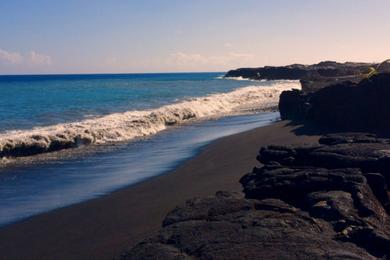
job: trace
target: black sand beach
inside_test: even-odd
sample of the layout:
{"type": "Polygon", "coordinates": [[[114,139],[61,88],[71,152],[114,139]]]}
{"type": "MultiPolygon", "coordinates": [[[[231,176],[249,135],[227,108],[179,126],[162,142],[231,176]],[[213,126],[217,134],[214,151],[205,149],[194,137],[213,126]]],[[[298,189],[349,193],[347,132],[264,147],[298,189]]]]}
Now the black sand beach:
{"type": "Polygon", "coordinates": [[[152,235],[160,228],[163,218],[176,206],[191,198],[209,196],[220,190],[238,191],[243,190],[238,180],[246,173],[251,171],[253,167],[258,164],[255,157],[260,147],[266,145],[279,145],[313,143],[317,142],[319,136],[305,130],[293,131],[299,127],[289,125],[288,121],[282,121],[275,124],[220,139],[205,147],[198,155],[167,174],[150,179],[146,181],[115,192],[109,195],[96,199],[36,216],[0,229],[0,245],[1,259],[111,259],[146,238],[152,235]]]}
{"type": "Polygon", "coordinates": [[[338,0],[318,1],[161,1],[22,1],[0,0],[0,127],[0,260],[242,260],[313,260],[390,260],[390,36],[389,1],[338,0]]]}

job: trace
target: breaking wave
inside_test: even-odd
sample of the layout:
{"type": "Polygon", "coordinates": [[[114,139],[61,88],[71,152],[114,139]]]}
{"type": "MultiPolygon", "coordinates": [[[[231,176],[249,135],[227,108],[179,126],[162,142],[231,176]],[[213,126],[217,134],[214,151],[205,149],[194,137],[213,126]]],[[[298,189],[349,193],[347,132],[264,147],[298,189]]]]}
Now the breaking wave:
{"type": "Polygon", "coordinates": [[[223,77],[223,79],[226,79],[240,81],[249,81],[260,82],[258,81],[263,82],[267,80],[256,80],[248,78],[245,78],[241,76],[237,77],[223,77]]]}
{"type": "Polygon", "coordinates": [[[44,127],[39,127],[29,130],[19,130],[7,131],[0,134],[0,158],[26,156],[80,146],[88,144],[102,144],[112,142],[126,141],[155,134],[166,129],[170,126],[177,125],[193,120],[200,120],[234,114],[245,113],[255,110],[265,110],[277,106],[281,92],[287,90],[301,87],[299,81],[279,81],[270,86],[250,86],[237,89],[227,93],[221,93],[190,99],[149,110],[139,111],[129,111],[122,113],[116,113],[92,119],[86,119],[78,122],[66,123],[44,127]]]}

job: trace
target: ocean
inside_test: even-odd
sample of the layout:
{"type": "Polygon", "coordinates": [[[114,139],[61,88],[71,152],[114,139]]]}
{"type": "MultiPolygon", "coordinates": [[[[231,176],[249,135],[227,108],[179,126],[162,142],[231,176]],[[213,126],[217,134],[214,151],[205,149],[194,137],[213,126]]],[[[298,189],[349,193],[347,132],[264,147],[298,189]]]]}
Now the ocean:
{"type": "Polygon", "coordinates": [[[168,73],[164,74],[123,74],[0,76],[0,177],[0,226],[37,214],[97,197],[168,171],[184,160],[193,156],[208,143],[218,138],[269,124],[278,119],[279,113],[267,111],[277,105],[279,94],[284,90],[301,87],[298,81],[256,81],[224,79],[222,73],[168,73]]]}

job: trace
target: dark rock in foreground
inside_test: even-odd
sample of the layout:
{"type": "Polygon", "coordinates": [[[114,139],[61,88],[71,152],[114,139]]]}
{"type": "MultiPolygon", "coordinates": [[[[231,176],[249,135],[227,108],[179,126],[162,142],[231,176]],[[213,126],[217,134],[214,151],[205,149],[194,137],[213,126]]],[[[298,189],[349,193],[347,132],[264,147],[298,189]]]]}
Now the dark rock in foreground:
{"type": "Polygon", "coordinates": [[[254,168],[253,172],[246,175],[240,181],[245,189],[243,195],[219,191],[214,197],[189,200],[187,204],[172,211],[165,219],[161,231],[154,237],[139,244],[130,251],[123,255],[123,259],[379,259],[389,259],[390,255],[389,187],[390,181],[390,140],[366,134],[341,134],[324,136],[317,146],[271,146],[262,148],[257,159],[265,165],[260,168],[254,168]]]}
{"type": "Polygon", "coordinates": [[[390,101],[390,74],[385,74],[376,75],[368,79],[363,80],[359,83],[347,82],[326,87],[314,93],[305,94],[301,91],[289,91],[283,92],[280,98],[279,107],[282,119],[313,123],[319,125],[335,128],[346,131],[355,131],[388,132],[390,129],[390,101]]]}
{"type": "Polygon", "coordinates": [[[176,221],[172,222],[164,227],[157,236],[142,243],[133,248],[123,259],[323,259],[327,258],[338,259],[376,259],[371,255],[352,243],[332,239],[337,235],[330,224],[320,219],[313,218],[306,212],[285,203],[277,199],[253,200],[244,199],[234,194],[218,192],[215,197],[190,201],[183,207],[178,208],[168,216],[166,220],[173,217],[176,221]]]}

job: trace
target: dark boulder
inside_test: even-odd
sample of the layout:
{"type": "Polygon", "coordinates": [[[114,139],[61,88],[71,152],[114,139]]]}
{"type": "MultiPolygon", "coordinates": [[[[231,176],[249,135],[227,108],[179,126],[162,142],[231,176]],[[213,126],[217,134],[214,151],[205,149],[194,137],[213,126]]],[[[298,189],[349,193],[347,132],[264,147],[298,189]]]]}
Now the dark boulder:
{"type": "Polygon", "coordinates": [[[301,121],[303,120],[307,110],[309,109],[308,104],[307,102],[306,104],[306,95],[303,94],[302,91],[298,90],[294,90],[290,91],[285,91],[280,95],[279,110],[281,115],[281,119],[284,120],[289,119],[287,120],[301,121]]]}
{"type": "Polygon", "coordinates": [[[331,259],[376,259],[371,255],[351,242],[334,239],[337,235],[330,224],[323,220],[313,218],[309,214],[278,199],[254,200],[243,199],[232,194],[230,198],[225,194],[223,198],[219,196],[188,202],[186,206],[177,209],[169,214],[171,219],[174,214],[179,214],[175,219],[181,220],[165,226],[156,236],[141,243],[125,254],[122,259],[331,259]],[[211,215],[202,213],[196,219],[180,217],[197,215],[197,209],[213,208],[217,205],[225,210],[215,212],[211,215]],[[244,208],[236,207],[237,203],[250,206],[244,208]],[[233,200],[233,205],[229,204],[233,200]]]}
{"type": "Polygon", "coordinates": [[[390,140],[377,137],[371,134],[355,133],[335,134],[322,137],[319,145],[301,146],[268,146],[261,149],[257,158],[264,165],[260,168],[254,168],[252,172],[244,176],[241,180],[246,198],[261,200],[265,198],[279,199],[309,213],[311,217],[323,219],[332,225],[338,239],[354,243],[376,257],[385,257],[390,255],[389,189],[388,191],[390,166],[389,162],[390,140]]]}
{"type": "Polygon", "coordinates": [[[305,93],[297,91],[289,91],[282,93],[279,105],[282,119],[308,122],[327,127],[344,131],[358,131],[382,133],[387,133],[390,129],[390,101],[390,74],[378,74],[368,79],[362,80],[360,83],[346,82],[326,87],[313,93],[305,93]]]}

